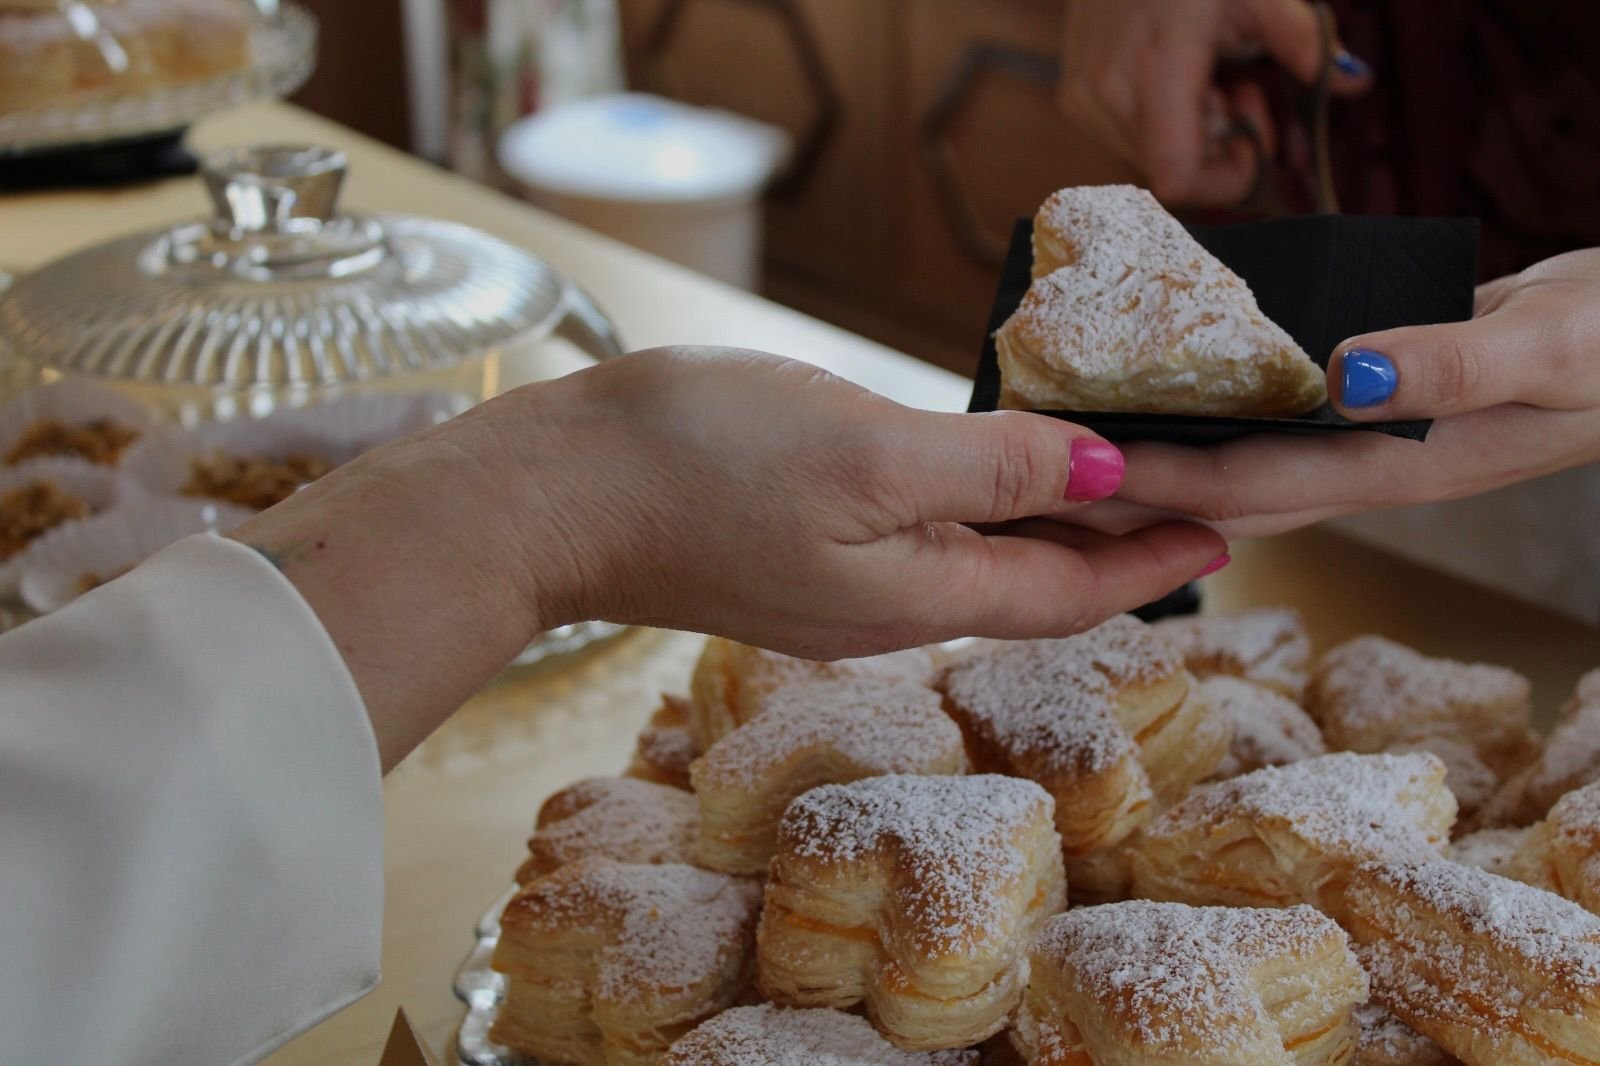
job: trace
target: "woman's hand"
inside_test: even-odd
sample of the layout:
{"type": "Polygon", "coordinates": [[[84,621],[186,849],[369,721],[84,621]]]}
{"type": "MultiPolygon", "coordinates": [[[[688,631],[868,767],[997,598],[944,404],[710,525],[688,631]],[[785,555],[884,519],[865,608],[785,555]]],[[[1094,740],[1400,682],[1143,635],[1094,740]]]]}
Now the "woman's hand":
{"type": "Polygon", "coordinates": [[[957,415],[928,413],[900,406],[809,366],[752,353],[687,349],[647,352],[555,385],[581,392],[559,435],[574,444],[557,492],[578,570],[586,577],[545,609],[558,621],[592,616],[722,634],[767,647],[813,657],[860,655],[965,635],[1020,637],[1070,634],[1157,597],[1189,579],[1224,550],[1221,540],[1194,527],[1161,527],[1072,549],[1049,539],[972,530],[1070,510],[1074,501],[1108,497],[1121,481],[1122,461],[1117,449],[1078,427],[1028,414],[957,415]]]}
{"type": "MultiPolygon", "coordinates": [[[[1247,57],[1264,51],[1301,82],[1314,83],[1322,72],[1323,38],[1318,16],[1306,0],[1076,0],[1068,5],[1064,33],[1061,105],[1120,158],[1140,171],[1157,197],[1167,202],[1198,206],[1228,205],[1248,195],[1261,164],[1250,138],[1226,135],[1232,122],[1249,124],[1270,153],[1276,137],[1260,87],[1245,83],[1225,92],[1213,79],[1219,59],[1247,57]]],[[[1342,96],[1360,93],[1370,85],[1370,73],[1364,62],[1342,51],[1338,52],[1331,89],[1342,96]]]]}
{"type": "Polygon", "coordinates": [[[1304,439],[1260,434],[1205,450],[1150,443],[1127,447],[1128,475],[1119,499],[1164,513],[1207,520],[1230,537],[1271,533],[1362,510],[1459,498],[1600,459],[1600,248],[1561,255],[1479,288],[1474,318],[1467,322],[1389,330],[1352,339],[1330,360],[1328,391],[1342,414],[1355,420],[1437,419],[1425,444],[1365,432],[1304,439]]]}
{"type": "Polygon", "coordinates": [[[309,602],[344,654],[370,710],[387,766],[393,764],[544,628],[593,617],[715,633],[791,653],[822,658],[862,655],[965,635],[1017,638],[1067,635],[1158,597],[1197,575],[1226,551],[1220,536],[1198,525],[1166,523],[1114,538],[1031,518],[1060,514],[1117,490],[1123,459],[1115,448],[1079,427],[1029,414],[940,415],[902,407],[809,366],[745,351],[663,348],[500,396],[444,426],[368,453],[251,521],[233,535],[273,559],[309,602]]]}

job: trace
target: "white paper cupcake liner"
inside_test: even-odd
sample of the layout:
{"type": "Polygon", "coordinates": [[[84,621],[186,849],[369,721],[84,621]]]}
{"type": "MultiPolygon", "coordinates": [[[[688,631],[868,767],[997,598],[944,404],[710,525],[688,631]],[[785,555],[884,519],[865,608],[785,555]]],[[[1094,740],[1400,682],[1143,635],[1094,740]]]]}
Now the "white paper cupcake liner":
{"type": "Polygon", "coordinates": [[[99,419],[110,419],[122,425],[143,431],[153,423],[150,413],[135,401],[111,388],[77,379],[63,380],[30,388],[0,405],[0,458],[10,452],[26,430],[41,421],[54,421],[75,425],[99,419]]]}
{"type": "MultiPolygon", "coordinates": [[[[63,491],[83,501],[96,514],[103,512],[113,504],[116,476],[112,469],[74,458],[60,457],[40,457],[14,467],[0,467],[0,499],[15,490],[40,481],[52,482],[63,491]]],[[[20,563],[28,548],[0,562],[0,596],[15,595],[20,574],[20,563]]],[[[84,519],[66,523],[56,529],[83,523],[84,519]]]]}
{"type": "Polygon", "coordinates": [[[293,455],[311,455],[338,466],[379,445],[451,418],[461,406],[450,394],[428,392],[409,394],[376,393],[351,395],[306,408],[281,411],[257,420],[207,424],[191,430],[168,428],[151,432],[131,447],[118,471],[117,496],[126,501],[179,496],[192,475],[194,461],[219,452],[232,456],[280,459],[293,455]]]}
{"type": "Polygon", "coordinates": [[[92,518],[53,530],[33,543],[19,555],[21,600],[34,611],[44,615],[65,605],[84,592],[84,579],[91,575],[101,581],[110,580],[169,545],[192,534],[209,531],[226,533],[253,516],[249,510],[220,502],[179,499],[153,499],[118,506],[92,518]]]}

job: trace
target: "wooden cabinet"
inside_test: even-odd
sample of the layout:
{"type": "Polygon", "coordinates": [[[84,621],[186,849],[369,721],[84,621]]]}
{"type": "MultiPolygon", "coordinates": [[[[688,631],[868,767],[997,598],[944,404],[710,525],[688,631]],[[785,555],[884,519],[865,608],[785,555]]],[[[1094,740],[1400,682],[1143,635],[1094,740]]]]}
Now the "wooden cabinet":
{"type": "Polygon", "coordinates": [[[1049,191],[1064,185],[1127,179],[1127,174],[1068,124],[1053,101],[1063,0],[621,0],[633,84],[695,103],[724,107],[780,124],[802,145],[798,187],[776,192],[769,207],[766,288],[777,299],[957,370],[971,370],[998,272],[994,257],[1015,218],[1029,214],[1049,191]]]}
{"type": "Polygon", "coordinates": [[[315,15],[319,25],[318,62],[306,84],[292,98],[293,102],[396,147],[407,146],[410,138],[402,5],[386,0],[297,0],[315,15]]]}

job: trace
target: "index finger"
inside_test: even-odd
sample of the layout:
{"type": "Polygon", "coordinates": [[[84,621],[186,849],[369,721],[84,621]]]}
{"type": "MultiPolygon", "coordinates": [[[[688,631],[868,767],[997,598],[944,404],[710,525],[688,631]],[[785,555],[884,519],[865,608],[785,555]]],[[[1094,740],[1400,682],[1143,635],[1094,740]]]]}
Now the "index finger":
{"type": "Polygon", "coordinates": [[[1138,56],[1136,134],[1140,156],[1154,194],[1163,201],[1183,201],[1194,195],[1206,153],[1209,131],[1206,110],[1207,91],[1211,83],[1214,55],[1209,41],[1196,37],[1179,37],[1154,45],[1138,56]]]}

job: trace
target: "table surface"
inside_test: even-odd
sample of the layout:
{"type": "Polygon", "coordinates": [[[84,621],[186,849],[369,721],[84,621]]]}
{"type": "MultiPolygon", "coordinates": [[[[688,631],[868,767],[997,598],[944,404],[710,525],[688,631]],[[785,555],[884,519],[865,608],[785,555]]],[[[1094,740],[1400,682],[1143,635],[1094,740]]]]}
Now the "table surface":
{"type": "MultiPolygon", "coordinates": [[[[700,638],[683,634],[639,630],[568,665],[507,678],[478,696],[387,778],[385,786],[387,894],[382,985],[370,996],[269,1057],[270,1066],[343,1066],[376,1061],[396,1008],[403,1006],[423,1037],[444,1053],[463,1011],[450,992],[451,974],[471,945],[473,922],[509,882],[539,804],[548,794],[581,776],[618,772],[661,690],[683,690],[700,638]]],[[[628,344],[711,343],[763,348],[816,363],[903,402],[936,409],[960,409],[968,382],[907,356],[609,241],[289,106],[264,104],[240,109],[197,126],[191,142],[202,150],[246,142],[315,142],[344,148],[352,163],[345,201],[354,209],[422,213],[477,226],[541,255],[583,284],[614,319],[628,344]]],[[[1594,629],[1315,529],[1233,547],[1234,565],[1206,582],[1208,611],[1281,603],[1301,609],[1320,648],[1364,631],[1384,633],[1431,653],[1506,663],[1532,678],[1539,714],[1548,717],[1582,671],[1600,662],[1594,629]]],[[[127,190],[0,197],[0,269],[30,269],[77,247],[207,212],[198,180],[174,180],[127,190]]]]}

